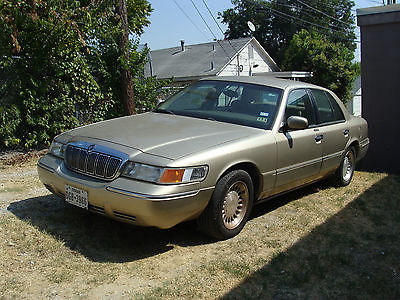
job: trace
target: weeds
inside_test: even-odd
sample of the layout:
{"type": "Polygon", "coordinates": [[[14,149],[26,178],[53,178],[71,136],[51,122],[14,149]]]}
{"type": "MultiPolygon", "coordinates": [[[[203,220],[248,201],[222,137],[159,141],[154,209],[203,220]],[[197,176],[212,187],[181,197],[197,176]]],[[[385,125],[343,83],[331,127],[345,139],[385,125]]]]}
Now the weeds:
{"type": "Polygon", "coordinates": [[[16,171],[14,166],[4,165],[0,175],[13,180],[1,181],[0,208],[6,212],[0,216],[0,298],[104,298],[170,299],[183,298],[225,298],[229,299],[258,298],[292,299],[297,298],[400,298],[400,240],[400,177],[376,173],[357,172],[350,187],[335,189],[326,181],[272,200],[255,208],[252,218],[238,236],[230,240],[215,242],[197,232],[194,223],[182,224],[168,230],[135,227],[86,213],[65,203],[42,189],[36,175],[28,170],[34,170],[34,164],[27,164],[22,177],[10,177],[16,171]]]}

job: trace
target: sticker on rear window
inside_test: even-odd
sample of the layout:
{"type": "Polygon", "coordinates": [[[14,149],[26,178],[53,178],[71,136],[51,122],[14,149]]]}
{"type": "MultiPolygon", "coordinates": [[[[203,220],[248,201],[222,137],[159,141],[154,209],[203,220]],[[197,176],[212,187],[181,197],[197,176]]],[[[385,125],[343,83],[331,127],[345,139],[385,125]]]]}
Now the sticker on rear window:
{"type": "Polygon", "coordinates": [[[264,117],[257,117],[257,121],[258,121],[266,123],[268,122],[268,118],[264,117]]]}
{"type": "Polygon", "coordinates": [[[258,114],[262,117],[267,117],[268,119],[269,115],[269,112],[261,112],[258,114]]]}

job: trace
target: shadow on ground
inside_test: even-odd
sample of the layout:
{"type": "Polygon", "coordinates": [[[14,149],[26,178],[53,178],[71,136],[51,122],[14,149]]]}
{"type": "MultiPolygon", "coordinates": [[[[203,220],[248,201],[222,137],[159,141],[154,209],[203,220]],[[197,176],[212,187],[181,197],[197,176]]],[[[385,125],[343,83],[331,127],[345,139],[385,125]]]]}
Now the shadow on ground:
{"type": "Polygon", "coordinates": [[[327,189],[332,188],[333,184],[329,178],[323,180],[301,188],[292,191],[284,194],[281,194],[275,197],[267,199],[266,201],[258,204],[254,206],[250,219],[253,219],[271,212],[293,201],[299,200],[304,197],[318,192],[327,189]]]}
{"type": "Polygon", "coordinates": [[[324,299],[328,298],[385,299],[400,299],[400,176],[390,175],[374,185],[336,214],[286,251],[276,255],[271,262],[245,280],[238,286],[225,295],[222,299],[324,299]]]}
{"type": "Polygon", "coordinates": [[[167,230],[162,230],[154,228],[145,228],[119,222],[86,211],[68,204],[56,196],[50,195],[31,198],[11,203],[7,209],[21,220],[30,224],[64,242],[67,247],[80,253],[92,261],[101,262],[126,262],[140,259],[166,252],[172,249],[174,245],[187,246],[210,243],[207,237],[196,232],[196,224],[192,222],[184,223],[167,230]]]}
{"type": "MultiPolygon", "coordinates": [[[[137,227],[132,225],[118,222],[77,208],[50,194],[49,195],[31,198],[11,203],[7,209],[20,219],[30,224],[64,242],[66,246],[79,252],[90,260],[98,262],[128,262],[152,256],[169,251],[175,244],[183,247],[211,243],[215,241],[197,231],[196,221],[183,223],[167,230],[152,228],[137,227]]],[[[252,216],[253,218],[267,213],[287,203],[324,188],[326,184],[322,182],[305,188],[296,192],[279,197],[257,206],[254,210],[252,216]]]]}

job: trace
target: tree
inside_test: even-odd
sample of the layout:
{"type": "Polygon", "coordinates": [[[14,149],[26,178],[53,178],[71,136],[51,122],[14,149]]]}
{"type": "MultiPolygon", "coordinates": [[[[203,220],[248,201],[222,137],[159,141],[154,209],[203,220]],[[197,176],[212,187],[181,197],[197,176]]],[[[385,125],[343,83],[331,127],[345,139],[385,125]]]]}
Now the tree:
{"type": "Polygon", "coordinates": [[[49,142],[53,136],[60,132],[79,124],[75,111],[80,111],[89,117],[90,121],[101,120],[107,110],[108,103],[99,106],[102,100],[99,87],[91,73],[83,55],[87,48],[81,32],[87,29],[87,16],[76,4],[71,2],[55,1],[51,4],[43,1],[2,1],[0,5],[0,106],[2,113],[0,135],[2,146],[23,145],[28,148],[49,142]]]}
{"type": "Polygon", "coordinates": [[[352,63],[354,56],[352,52],[342,43],[334,43],[321,34],[316,32],[310,32],[303,30],[294,35],[285,53],[285,56],[282,64],[282,68],[288,70],[313,71],[313,76],[308,80],[312,83],[320,85],[330,89],[336,93],[342,101],[346,102],[350,97],[350,93],[353,81],[357,75],[359,65],[352,63]]]}
{"type": "MultiPolygon", "coordinates": [[[[149,23],[148,17],[151,11],[151,5],[145,0],[124,0],[126,17],[122,18],[117,12],[116,0],[18,0],[1,0],[0,5],[0,147],[8,147],[23,146],[27,148],[47,145],[56,134],[77,126],[121,115],[126,111],[130,113],[135,112],[135,102],[129,111],[122,97],[125,90],[121,88],[121,77],[124,72],[130,73],[132,80],[131,86],[134,94],[136,89],[147,91],[149,95],[156,95],[154,89],[158,89],[163,83],[153,78],[144,79],[142,70],[148,53],[138,51],[138,37],[149,23]],[[121,37],[125,38],[123,45],[121,37]]],[[[138,96],[138,110],[142,110],[154,106],[155,98],[143,100],[138,96]]]]}
{"type": "MultiPolygon", "coordinates": [[[[127,1],[125,0],[118,0],[116,7],[117,15],[119,16],[121,31],[119,41],[119,46],[123,60],[129,63],[130,59],[129,36],[130,30],[128,22],[127,1]]],[[[132,77],[130,69],[128,64],[122,65],[121,76],[121,88],[122,100],[124,104],[126,114],[136,114],[136,108],[134,96],[132,77]]]]}
{"type": "Polygon", "coordinates": [[[354,41],[355,37],[354,30],[354,20],[351,13],[351,9],[354,5],[354,1],[348,0],[281,0],[262,1],[260,0],[231,0],[235,7],[227,10],[219,14],[222,22],[227,24],[228,28],[225,34],[226,38],[231,39],[243,37],[254,36],[275,60],[278,64],[282,62],[285,50],[294,35],[303,29],[311,29],[319,32],[327,37],[327,39],[333,42],[341,42],[353,52],[356,47],[354,41]],[[252,22],[256,25],[256,30],[253,34],[247,26],[248,20],[252,22]]]}
{"type": "Polygon", "coordinates": [[[355,43],[354,22],[351,12],[354,2],[349,0],[284,0],[261,1],[249,0],[231,0],[235,7],[224,11],[220,16],[223,22],[228,24],[228,29],[225,34],[228,39],[250,36],[253,34],[247,26],[247,21],[252,21],[256,26],[254,36],[281,67],[284,70],[300,70],[313,72],[313,76],[309,81],[333,90],[345,101],[349,98],[351,87],[357,71],[357,65],[351,62],[354,58],[355,43]]]}

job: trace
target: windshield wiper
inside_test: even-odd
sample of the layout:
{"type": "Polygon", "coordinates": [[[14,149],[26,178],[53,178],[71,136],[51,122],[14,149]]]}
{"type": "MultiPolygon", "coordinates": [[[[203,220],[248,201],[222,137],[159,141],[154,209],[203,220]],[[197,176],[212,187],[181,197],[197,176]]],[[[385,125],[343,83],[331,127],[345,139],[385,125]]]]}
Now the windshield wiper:
{"type": "Polygon", "coordinates": [[[163,113],[168,114],[175,115],[175,113],[173,111],[164,109],[156,108],[158,109],[154,109],[153,112],[159,113],[163,113]]]}

